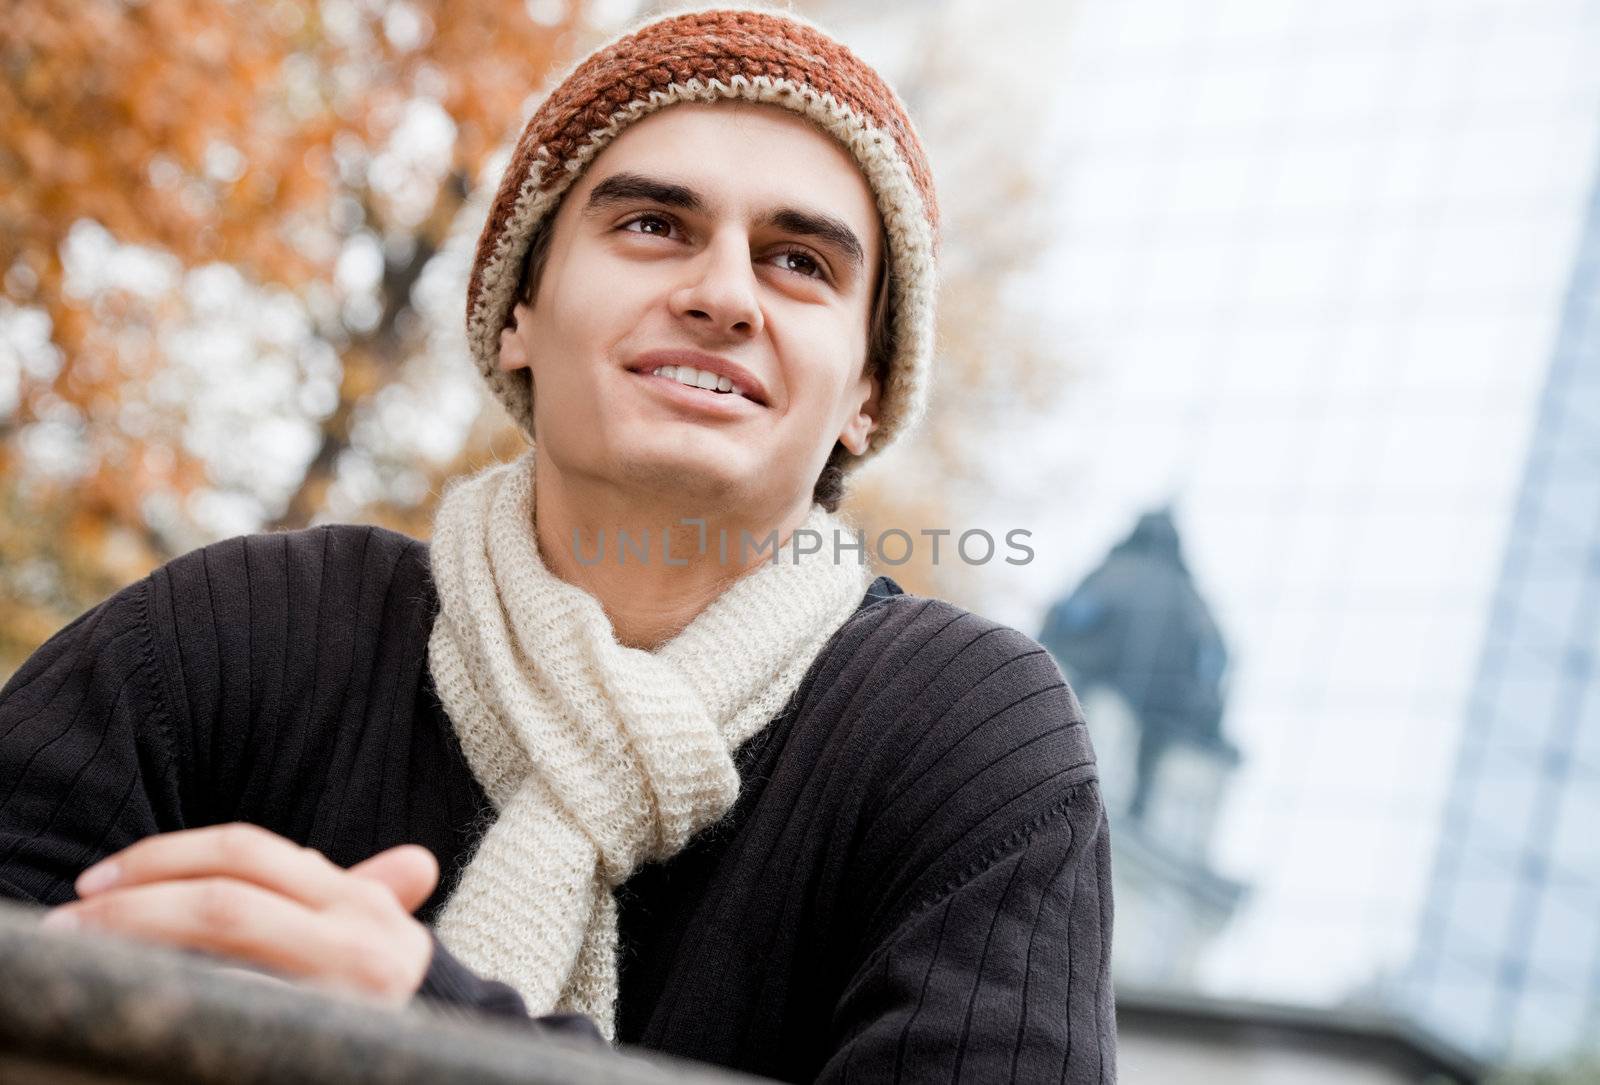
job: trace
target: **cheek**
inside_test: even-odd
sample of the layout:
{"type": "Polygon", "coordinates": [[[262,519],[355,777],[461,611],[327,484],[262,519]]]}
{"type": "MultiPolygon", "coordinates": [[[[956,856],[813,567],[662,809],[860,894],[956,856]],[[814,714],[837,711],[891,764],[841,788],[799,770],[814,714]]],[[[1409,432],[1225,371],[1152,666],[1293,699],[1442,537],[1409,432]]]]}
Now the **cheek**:
{"type": "Polygon", "coordinates": [[[778,348],[786,359],[785,372],[789,386],[792,406],[810,415],[821,415],[833,411],[852,388],[865,356],[866,338],[849,315],[830,312],[813,314],[812,318],[792,321],[778,348]]]}
{"type": "Polygon", "coordinates": [[[638,320],[639,305],[626,291],[607,286],[603,277],[589,274],[570,274],[542,300],[544,307],[534,323],[533,367],[536,380],[562,382],[587,381],[598,364],[608,360],[610,349],[638,320]]]}
{"type": "Polygon", "coordinates": [[[572,268],[551,308],[562,337],[570,349],[582,352],[593,362],[596,355],[612,352],[614,347],[641,327],[653,305],[659,301],[660,289],[648,274],[641,274],[637,268],[620,268],[613,262],[597,259],[572,268]]]}

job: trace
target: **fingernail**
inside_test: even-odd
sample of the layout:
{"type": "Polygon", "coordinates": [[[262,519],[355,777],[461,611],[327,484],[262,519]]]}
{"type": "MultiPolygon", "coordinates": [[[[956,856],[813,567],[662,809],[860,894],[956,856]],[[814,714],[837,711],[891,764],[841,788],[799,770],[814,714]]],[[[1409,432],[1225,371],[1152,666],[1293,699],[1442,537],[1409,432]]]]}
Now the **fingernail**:
{"type": "Polygon", "coordinates": [[[63,931],[68,931],[76,929],[81,925],[78,917],[71,912],[59,909],[55,909],[46,914],[40,923],[41,927],[63,931]]]}
{"type": "Polygon", "coordinates": [[[80,896],[104,890],[115,884],[121,873],[119,866],[113,861],[92,866],[82,873],[76,883],[76,889],[80,896]]]}

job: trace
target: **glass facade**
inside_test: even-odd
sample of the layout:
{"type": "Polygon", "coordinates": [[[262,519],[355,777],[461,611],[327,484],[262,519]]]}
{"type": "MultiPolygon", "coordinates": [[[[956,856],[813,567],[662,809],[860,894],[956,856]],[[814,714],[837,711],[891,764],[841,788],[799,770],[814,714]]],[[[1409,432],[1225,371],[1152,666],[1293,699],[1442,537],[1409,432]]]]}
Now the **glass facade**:
{"type": "Polygon", "coordinates": [[[1588,1043],[1600,1045],[1600,174],[1598,167],[1510,528],[1453,779],[1412,969],[1400,997],[1424,1023],[1479,1053],[1535,1062],[1588,1043]]]}
{"type": "MultiPolygon", "coordinates": [[[[1043,290],[1077,366],[1064,412],[993,437],[992,455],[1006,466],[989,527],[1030,527],[1039,558],[1026,568],[993,570],[988,611],[1042,636],[1052,607],[1073,595],[1148,510],[1168,506],[1229,658],[1222,730],[1241,758],[1222,778],[1208,864],[1245,892],[1189,963],[1166,962],[1166,981],[1206,994],[1322,1006],[1389,1007],[1435,918],[1480,955],[1432,954],[1428,1022],[1469,1050],[1490,1016],[1533,1015],[1568,1037],[1594,1027],[1592,994],[1572,996],[1580,965],[1594,974],[1597,901],[1502,877],[1516,863],[1553,885],[1600,830],[1591,770],[1600,741],[1585,646],[1577,642],[1596,559],[1576,543],[1593,537],[1595,330],[1574,317],[1574,261],[1590,267],[1590,191],[1600,144],[1600,2],[1330,3],[1083,2],[1062,51],[1050,123],[1061,165],[1043,290]],[[1436,857],[1471,815],[1467,807],[1496,810],[1507,844],[1466,848],[1450,878],[1462,888],[1440,905],[1436,857]],[[1539,771],[1479,775],[1471,797],[1456,799],[1461,760],[1515,757],[1539,771]],[[1526,568],[1508,596],[1505,544],[1515,522],[1526,568]],[[1545,781],[1553,742],[1570,751],[1560,792],[1545,781]],[[1527,976],[1525,1001],[1510,1005],[1494,972],[1527,976]],[[1503,663],[1484,660],[1485,630],[1507,641],[1503,663]],[[1566,972],[1545,982],[1541,953],[1567,956],[1566,972]]],[[[1194,919],[1153,908],[1147,920],[1119,910],[1118,939],[1189,946],[1194,919]]],[[[1109,773],[1129,773],[1111,710],[1084,703],[1109,773]]]]}

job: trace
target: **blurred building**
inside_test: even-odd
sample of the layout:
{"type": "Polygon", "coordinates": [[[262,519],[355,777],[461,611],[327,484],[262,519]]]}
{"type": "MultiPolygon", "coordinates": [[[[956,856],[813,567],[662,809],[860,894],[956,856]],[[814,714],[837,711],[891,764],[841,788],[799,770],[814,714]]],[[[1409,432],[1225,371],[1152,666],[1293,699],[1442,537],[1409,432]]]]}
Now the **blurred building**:
{"type": "MultiPolygon", "coordinates": [[[[1184,562],[1227,636],[1226,739],[1244,754],[1221,791],[1209,868],[1250,887],[1191,966],[1184,950],[1165,949],[1168,975],[1193,970],[1195,994],[1345,1012],[1379,977],[1407,972],[1420,933],[1451,913],[1451,946],[1475,946],[1475,965],[1444,964],[1461,950],[1428,952],[1437,961],[1418,1022],[1474,1050],[1488,1016],[1545,1018],[1571,1035],[1594,1012],[1591,990],[1547,1015],[1537,1008],[1594,966],[1599,909],[1552,857],[1586,841],[1535,840],[1576,826],[1599,826],[1580,750],[1595,743],[1592,702],[1578,703],[1576,674],[1591,666],[1578,619],[1593,593],[1594,333],[1574,326],[1562,300],[1595,288],[1574,285],[1574,250],[1590,273],[1594,159],[1600,154],[1600,1],[1277,4],[1079,1],[1071,37],[1062,43],[1055,126],[1061,160],[1048,289],[1079,367],[1069,405],[1039,426],[995,434],[993,455],[1007,466],[993,499],[996,521],[1033,529],[1040,560],[1013,579],[1016,625],[1043,629],[1039,585],[1085,581],[1142,512],[1179,491],[1184,562]],[[1500,669],[1496,697],[1521,706],[1527,773],[1461,789],[1462,764],[1511,742],[1483,731],[1485,667],[1500,669]],[[1482,654],[1485,624],[1505,626],[1512,607],[1543,614],[1542,663],[1493,664],[1482,654]],[[1433,873],[1445,839],[1465,830],[1454,810],[1499,805],[1512,838],[1465,844],[1458,873],[1433,873]],[[1529,535],[1528,569],[1509,596],[1505,552],[1508,524],[1529,535]],[[1568,945],[1564,988],[1548,984],[1541,943],[1568,945]],[[1572,541],[1566,572],[1533,574],[1535,554],[1572,541]],[[1467,866],[1530,871],[1518,884],[1491,891],[1467,866]],[[1553,376],[1552,351],[1566,352],[1566,377],[1553,376]]],[[[1117,952],[1163,925],[1134,924],[1147,897],[1119,885],[1117,952]]],[[[1127,765],[1113,747],[1114,711],[1085,703],[1098,751],[1127,765]]],[[[1119,882],[1141,870],[1136,844],[1117,852],[1119,882]]],[[[1525,617],[1500,636],[1526,639],[1525,617]]]]}
{"type": "MultiPolygon", "coordinates": [[[[1552,343],[1573,342],[1574,274],[1575,245],[1592,269],[1592,176],[1600,145],[1600,0],[1372,0],[989,2],[971,50],[1010,58],[1047,50],[1049,62],[1014,66],[1038,74],[1018,155],[1046,146],[1057,175],[1047,229],[1015,231],[1017,246],[1048,253],[1041,273],[1014,288],[1046,299],[1044,327],[1074,359],[1063,408],[997,428],[974,453],[994,461],[987,527],[1031,529],[1038,561],[989,569],[984,613],[1043,634],[1079,687],[1116,811],[1117,968],[1169,985],[1192,973],[1195,996],[1325,1009],[1393,1012],[1380,981],[1426,961],[1422,1021],[1450,1036],[1479,1031],[1511,979],[1543,984],[1533,945],[1573,922],[1572,897],[1530,887],[1565,879],[1531,834],[1600,823],[1579,786],[1595,740],[1592,701],[1576,702],[1574,674],[1591,666],[1576,637],[1544,636],[1540,666],[1491,662],[1482,644],[1487,623],[1511,637],[1509,600],[1575,630],[1565,608],[1589,606],[1582,557],[1542,581],[1532,573],[1533,551],[1589,537],[1582,486],[1600,473],[1593,444],[1593,344],[1552,375],[1552,343]],[[1147,855],[1146,830],[1127,827],[1135,793],[1146,822],[1185,792],[1139,758],[1152,698],[1138,703],[1115,672],[1089,682],[1095,641],[1070,632],[1095,609],[1053,598],[1058,585],[1085,584],[1142,513],[1181,491],[1183,560],[1227,636],[1226,743],[1244,752],[1236,767],[1201,735],[1169,762],[1216,810],[1182,826],[1213,844],[1201,869],[1249,885],[1225,921],[1226,895],[1147,855]],[[1526,760],[1574,786],[1535,785],[1533,773],[1463,783],[1470,760],[1502,757],[1484,732],[1485,669],[1524,706],[1526,760]],[[1446,860],[1468,809],[1504,800],[1519,843],[1463,843],[1463,858],[1446,860]],[[1519,889],[1474,902],[1467,851],[1533,871],[1519,889]],[[1510,523],[1531,535],[1528,573],[1509,574],[1505,546],[1510,523]],[[1531,451],[1557,441],[1588,467],[1534,467],[1531,451]],[[1444,945],[1477,945],[1472,972],[1457,972],[1444,945]],[[1418,953],[1417,937],[1449,915],[1454,932],[1418,953]],[[1574,750],[1566,768],[1544,751],[1558,740],[1574,750]],[[1069,15],[1067,32],[1044,30],[1047,12],[1069,15]],[[1557,535],[1551,506],[1572,517],[1557,535]],[[1565,437],[1540,436],[1559,416],[1565,437]],[[1509,792],[1548,791],[1536,804],[1509,792]]],[[[1571,975],[1594,959],[1595,905],[1588,929],[1568,937],[1571,975]]],[[[1593,1013],[1593,990],[1564,1009],[1567,1029],[1573,1013],[1593,1013]]],[[[915,34],[884,33],[889,48],[912,49],[915,34]]],[[[944,5],[901,3],[913,21],[944,5]]],[[[980,158],[941,168],[988,170],[980,158]]]]}
{"type": "Polygon", "coordinates": [[[1597,171],[1516,501],[1474,684],[1412,966],[1398,999],[1430,1027],[1483,1055],[1542,1063],[1586,1044],[1600,1050],[1600,175],[1597,171]]]}
{"type": "Polygon", "coordinates": [[[1113,963],[1118,981],[1153,987],[1192,987],[1198,954],[1229,922],[1244,888],[1213,870],[1207,857],[1225,784],[1241,757],[1221,733],[1227,653],[1221,634],[1185,563],[1171,510],[1164,508],[1148,513],[1071,594],[1050,609],[1039,639],[1061,665],[1084,707],[1102,771],[1103,793],[1112,824],[1114,891],[1118,911],[1113,963]]]}
{"type": "Polygon", "coordinates": [[[1204,997],[1192,994],[1118,990],[1119,1078],[1125,1085],[1284,1085],[1473,1085],[1483,1079],[1484,1069],[1476,1061],[1435,1037],[1386,1016],[1352,1009],[1318,1009],[1204,997]]]}

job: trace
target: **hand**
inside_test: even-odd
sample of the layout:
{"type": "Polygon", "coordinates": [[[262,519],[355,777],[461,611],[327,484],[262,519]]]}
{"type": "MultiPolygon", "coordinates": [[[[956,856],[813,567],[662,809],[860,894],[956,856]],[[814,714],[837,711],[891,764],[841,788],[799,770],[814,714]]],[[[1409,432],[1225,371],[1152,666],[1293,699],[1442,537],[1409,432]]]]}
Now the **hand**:
{"type": "Polygon", "coordinates": [[[80,900],[53,908],[44,921],[46,927],[85,927],[178,947],[199,949],[263,966],[325,989],[366,994],[399,1006],[409,1001],[420,985],[431,960],[432,940],[426,928],[410,914],[433,892],[440,871],[429,850],[413,844],[391,848],[345,871],[320,854],[255,825],[236,823],[149,836],[84,871],[75,883],[80,900]]]}

